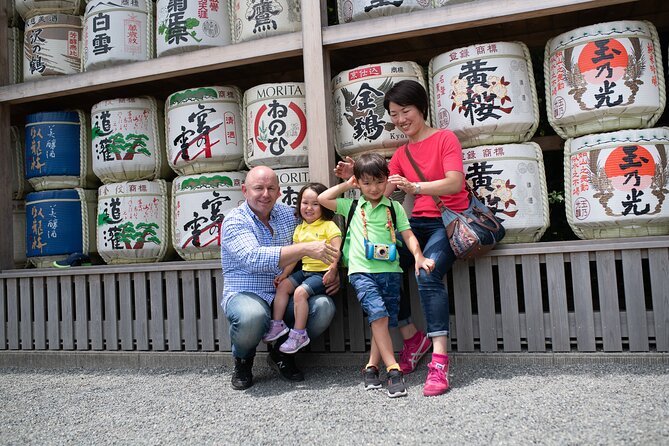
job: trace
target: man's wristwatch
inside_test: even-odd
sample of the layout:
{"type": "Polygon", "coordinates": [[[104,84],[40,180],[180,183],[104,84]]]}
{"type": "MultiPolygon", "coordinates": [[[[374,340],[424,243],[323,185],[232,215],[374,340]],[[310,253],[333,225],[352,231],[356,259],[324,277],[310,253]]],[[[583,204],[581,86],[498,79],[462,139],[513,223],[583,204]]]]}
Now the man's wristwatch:
{"type": "Polygon", "coordinates": [[[415,183],[414,184],[414,195],[419,194],[420,194],[421,188],[420,184],[417,182],[415,183]]]}

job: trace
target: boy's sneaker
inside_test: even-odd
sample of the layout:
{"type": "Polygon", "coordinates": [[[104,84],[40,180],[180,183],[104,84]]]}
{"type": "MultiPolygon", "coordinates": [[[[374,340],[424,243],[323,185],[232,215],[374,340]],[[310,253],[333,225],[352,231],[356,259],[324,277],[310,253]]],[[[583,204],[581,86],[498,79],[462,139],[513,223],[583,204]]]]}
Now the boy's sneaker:
{"type": "Polygon", "coordinates": [[[449,389],[448,372],[448,363],[442,364],[433,361],[428,364],[428,370],[429,370],[423,392],[425,396],[435,396],[443,394],[449,389]]]}
{"type": "Polygon", "coordinates": [[[401,370],[405,375],[414,371],[421,358],[428,352],[432,345],[431,339],[424,334],[425,333],[419,331],[420,336],[419,340],[411,343],[405,342],[402,350],[400,353],[400,359],[399,363],[401,370]]]}
{"type": "Polygon", "coordinates": [[[302,334],[297,333],[295,330],[290,330],[289,337],[279,348],[282,353],[293,354],[310,343],[310,339],[306,333],[302,334]]]}
{"type": "Polygon", "coordinates": [[[365,390],[379,389],[382,388],[382,383],[379,377],[379,371],[377,367],[370,366],[363,370],[363,381],[365,390]]]}
{"type": "Polygon", "coordinates": [[[386,386],[387,393],[390,398],[394,398],[398,397],[407,396],[407,391],[406,386],[404,380],[403,373],[399,370],[392,369],[394,370],[389,371],[387,375],[387,388],[386,386]]]}
{"type": "Polygon", "coordinates": [[[267,343],[272,342],[289,332],[289,329],[282,320],[278,321],[274,320],[271,320],[269,329],[267,333],[262,338],[263,342],[267,343]]]}

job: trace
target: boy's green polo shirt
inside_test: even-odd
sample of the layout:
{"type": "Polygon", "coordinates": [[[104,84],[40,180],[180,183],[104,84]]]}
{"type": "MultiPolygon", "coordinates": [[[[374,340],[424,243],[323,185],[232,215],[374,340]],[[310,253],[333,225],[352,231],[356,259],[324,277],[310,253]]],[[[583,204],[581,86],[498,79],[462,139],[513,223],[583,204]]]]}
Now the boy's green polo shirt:
{"type": "MultiPolygon", "coordinates": [[[[404,209],[399,203],[383,197],[375,209],[364,197],[360,197],[349,227],[345,244],[343,248],[344,252],[348,252],[348,275],[355,273],[403,272],[399,264],[399,255],[394,262],[379,260],[368,260],[365,255],[363,237],[363,228],[361,210],[365,210],[367,225],[368,239],[371,243],[384,244],[392,243],[391,233],[388,228],[388,207],[392,205],[396,213],[397,225],[396,230],[401,232],[411,228],[404,209]]],[[[336,213],[346,218],[354,200],[349,198],[337,198],[337,204],[336,213]]]]}

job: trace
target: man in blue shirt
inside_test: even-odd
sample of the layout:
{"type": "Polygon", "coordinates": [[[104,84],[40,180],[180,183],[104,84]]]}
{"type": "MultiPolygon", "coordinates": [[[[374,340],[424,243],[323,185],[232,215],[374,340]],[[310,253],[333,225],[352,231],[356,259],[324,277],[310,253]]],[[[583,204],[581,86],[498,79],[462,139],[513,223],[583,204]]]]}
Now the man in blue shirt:
{"type": "MultiPolygon", "coordinates": [[[[338,261],[339,250],[322,241],[292,244],[293,233],[297,223],[293,208],[277,202],[280,192],[277,175],[270,167],[259,166],[250,170],[242,187],[246,201],[226,215],[223,225],[221,244],[221,254],[224,283],[222,306],[230,325],[230,335],[235,366],[231,384],[234,389],[242,390],[253,386],[252,368],[257,346],[268,328],[271,318],[271,305],[275,294],[274,279],[286,265],[296,262],[305,256],[321,260],[327,264],[338,261]]],[[[334,316],[335,306],[331,298],[323,294],[310,297],[307,330],[310,338],[316,337],[326,330],[334,316]]],[[[274,345],[269,347],[268,363],[285,379],[292,381],[300,381],[304,379],[302,372],[295,366],[293,356],[281,353],[278,347],[284,339],[280,337],[274,345]]],[[[293,303],[291,298],[285,315],[287,325],[293,326],[293,303]]],[[[338,280],[326,290],[331,294],[338,292],[339,284],[338,280]]]]}

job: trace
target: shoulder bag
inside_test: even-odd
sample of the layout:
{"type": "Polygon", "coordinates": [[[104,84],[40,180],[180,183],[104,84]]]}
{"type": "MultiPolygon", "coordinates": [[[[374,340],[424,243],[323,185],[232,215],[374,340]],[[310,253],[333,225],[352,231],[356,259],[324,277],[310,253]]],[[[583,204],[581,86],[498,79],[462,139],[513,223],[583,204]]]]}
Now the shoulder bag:
{"type": "MultiPolygon", "coordinates": [[[[457,258],[466,260],[478,257],[493,249],[497,243],[505,236],[505,230],[500,221],[487,206],[482,203],[471,189],[465,182],[468,193],[469,203],[468,208],[460,213],[453,211],[444,205],[439,197],[432,196],[438,209],[440,210],[451,248],[457,258]]],[[[408,149],[408,144],[404,148],[407,157],[422,182],[428,181],[418,166],[408,149]]]]}

